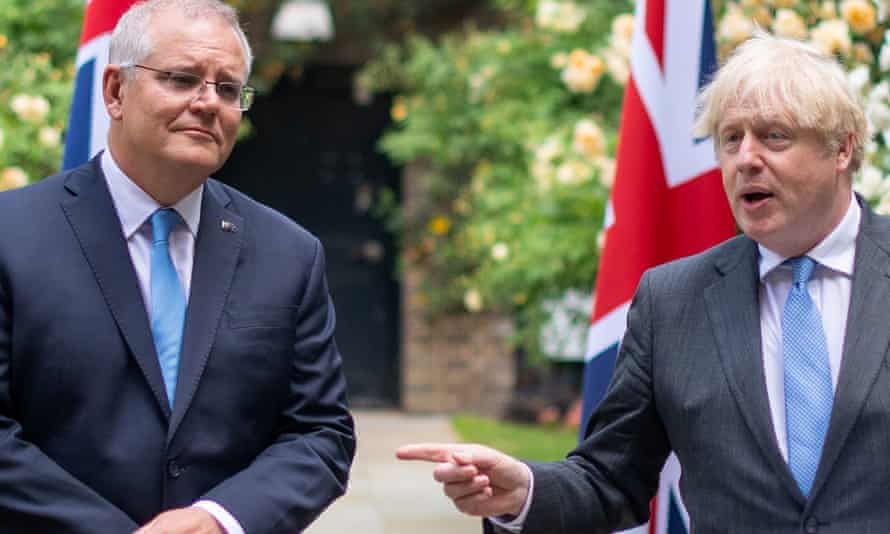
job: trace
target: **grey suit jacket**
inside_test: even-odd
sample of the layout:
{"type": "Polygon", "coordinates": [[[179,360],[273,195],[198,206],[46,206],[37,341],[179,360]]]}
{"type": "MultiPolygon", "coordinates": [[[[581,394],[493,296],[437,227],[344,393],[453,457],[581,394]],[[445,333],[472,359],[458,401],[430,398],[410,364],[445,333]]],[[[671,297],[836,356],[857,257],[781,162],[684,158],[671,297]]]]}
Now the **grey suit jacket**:
{"type": "Polygon", "coordinates": [[[535,479],[534,499],[522,534],[604,533],[641,523],[648,518],[648,503],[656,491],[659,472],[670,450],[675,451],[682,466],[681,492],[689,513],[692,533],[890,533],[890,363],[887,358],[890,341],[890,219],[872,214],[866,207],[857,241],[850,309],[832,417],[816,479],[808,500],[799,490],[777,444],[768,405],[762,359],[758,296],[758,252],[755,242],[742,235],[701,254],[652,269],[643,276],[629,312],[628,325],[609,390],[589,423],[586,440],[563,462],[531,465],[535,479]]]}

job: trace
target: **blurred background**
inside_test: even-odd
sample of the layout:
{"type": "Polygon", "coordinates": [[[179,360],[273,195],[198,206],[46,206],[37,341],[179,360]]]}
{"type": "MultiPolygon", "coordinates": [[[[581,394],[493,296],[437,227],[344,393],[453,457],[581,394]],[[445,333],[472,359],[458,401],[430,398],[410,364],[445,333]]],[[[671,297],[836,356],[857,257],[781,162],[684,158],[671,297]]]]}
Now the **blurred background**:
{"type": "MultiPolygon", "coordinates": [[[[216,177],[286,214],[320,237],[327,250],[330,286],[338,315],[338,344],[343,352],[352,405],[361,408],[393,408],[412,413],[461,414],[451,421],[461,438],[491,442],[521,456],[543,459],[561,456],[575,441],[587,333],[608,195],[615,173],[614,155],[634,25],[632,0],[467,0],[229,0],[241,14],[256,55],[251,83],[258,89],[257,102],[245,116],[234,154],[216,177]],[[517,439],[517,433],[535,428],[504,426],[503,420],[546,426],[543,433],[517,439]],[[548,450],[511,449],[530,445],[548,450]]],[[[84,10],[84,0],[0,0],[0,190],[19,187],[57,171],[61,165],[84,10]]],[[[866,104],[874,136],[855,188],[882,212],[890,212],[887,137],[890,127],[888,0],[716,0],[711,3],[721,59],[758,27],[782,35],[805,40],[840,58],[866,104]]]]}

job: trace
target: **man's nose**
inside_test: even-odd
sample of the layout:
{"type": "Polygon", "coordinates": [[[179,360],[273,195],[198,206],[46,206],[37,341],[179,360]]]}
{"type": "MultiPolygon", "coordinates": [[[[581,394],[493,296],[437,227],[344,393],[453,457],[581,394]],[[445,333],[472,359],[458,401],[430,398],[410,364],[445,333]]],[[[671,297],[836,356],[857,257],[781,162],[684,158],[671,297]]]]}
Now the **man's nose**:
{"type": "Polygon", "coordinates": [[[756,170],[762,166],[761,153],[762,147],[755,136],[746,134],[739,145],[738,158],[739,156],[739,169],[744,172],[748,172],[756,170]]]}
{"type": "Polygon", "coordinates": [[[207,106],[217,107],[221,104],[219,95],[217,94],[216,87],[208,87],[212,84],[205,80],[198,89],[198,90],[191,100],[190,105],[207,106]]]}

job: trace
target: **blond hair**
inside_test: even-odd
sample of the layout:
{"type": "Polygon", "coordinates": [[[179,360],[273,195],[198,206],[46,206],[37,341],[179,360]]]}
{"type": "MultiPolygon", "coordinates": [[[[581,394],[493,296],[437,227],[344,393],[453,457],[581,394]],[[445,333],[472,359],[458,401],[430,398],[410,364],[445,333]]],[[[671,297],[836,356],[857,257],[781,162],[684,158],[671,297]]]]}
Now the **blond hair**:
{"type": "Polygon", "coordinates": [[[711,136],[714,140],[715,149],[719,149],[718,129],[722,118],[729,108],[742,107],[762,116],[778,115],[787,120],[792,127],[814,131],[821,135],[827,151],[831,153],[839,151],[849,137],[853,138],[849,171],[851,176],[861,165],[868,136],[868,127],[860,100],[848,83],[844,72],[836,61],[808,45],[798,41],[776,37],[759,30],[754,36],[737,47],[706,88],[698,94],[695,134],[701,137],[711,136]]]}

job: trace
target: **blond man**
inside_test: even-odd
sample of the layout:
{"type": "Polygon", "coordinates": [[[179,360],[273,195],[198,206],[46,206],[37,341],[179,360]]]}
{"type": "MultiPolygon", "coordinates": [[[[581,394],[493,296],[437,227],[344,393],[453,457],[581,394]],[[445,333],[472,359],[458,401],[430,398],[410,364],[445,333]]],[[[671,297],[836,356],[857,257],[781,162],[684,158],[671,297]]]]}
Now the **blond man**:
{"type": "Polygon", "coordinates": [[[890,508],[885,505],[890,481],[890,468],[875,456],[890,447],[890,366],[886,365],[890,340],[890,220],[875,215],[852,191],[852,176],[862,162],[867,132],[863,112],[838,63],[803,44],[760,33],[739,47],[700,96],[699,134],[713,136],[729,205],[743,234],[703,253],[649,270],[642,278],[629,313],[628,325],[609,390],[588,424],[585,440],[563,462],[526,464],[490,448],[472,445],[418,444],[401,447],[398,457],[438,462],[433,475],[462,512],[486,517],[486,529],[527,534],[606,533],[645,522],[665,458],[674,450],[682,466],[681,490],[693,533],[857,533],[890,531],[890,508]]]}

